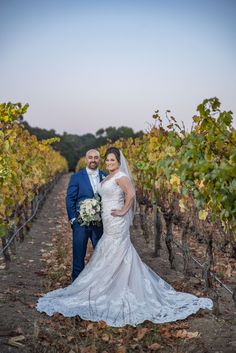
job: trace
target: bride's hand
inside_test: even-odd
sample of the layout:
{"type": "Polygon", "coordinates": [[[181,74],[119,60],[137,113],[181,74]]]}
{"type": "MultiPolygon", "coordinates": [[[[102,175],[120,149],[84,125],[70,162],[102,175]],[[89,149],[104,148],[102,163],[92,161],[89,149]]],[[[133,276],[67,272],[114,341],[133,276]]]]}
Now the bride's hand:
{"type": "Polygon", "coordinates": [[[125,215],[123,214],[125,214],[123,210],[119,209],[112,209],[111,211],[111,215],[115,217],[121,217],[125,215]]]}

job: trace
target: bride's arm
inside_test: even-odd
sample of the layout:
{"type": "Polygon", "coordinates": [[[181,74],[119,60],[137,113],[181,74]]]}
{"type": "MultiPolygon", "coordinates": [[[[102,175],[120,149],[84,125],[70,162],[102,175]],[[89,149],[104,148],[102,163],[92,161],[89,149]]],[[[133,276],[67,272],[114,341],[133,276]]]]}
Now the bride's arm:
{"type": "Polygon", "coordinates": [[[120,187],[123,191],[125,195],[125,199],[124,206],[123,205],[122,209],[112,209],[111,215],[115,217],[117,217],[124,216],[128,211],[132,205],[135,196],[135,192],[132,184],[129,178],[125,176],[122,176],[122,177],[116,180],[116,182],[120,187]]]}

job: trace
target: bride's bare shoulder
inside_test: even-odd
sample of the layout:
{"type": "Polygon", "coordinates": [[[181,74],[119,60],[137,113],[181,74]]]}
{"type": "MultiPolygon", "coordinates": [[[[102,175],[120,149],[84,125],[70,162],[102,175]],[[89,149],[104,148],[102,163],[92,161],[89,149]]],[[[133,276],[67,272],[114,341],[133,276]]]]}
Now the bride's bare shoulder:
{"type": "Polygon", "coordinates": [[[125,172],[121,171],[119,171],[116,175],[116,179],[118,179],[122,177],[127,177],[128,178],[127,174],[125,172]]]}
{"type": "Polygon", "coordinates": [[[129,178],[126,173],[125,173],[121,171],[117,173],[115,180],[116,184],[120,186],[125,183],[128,183],[130,179],[129,178]]]}

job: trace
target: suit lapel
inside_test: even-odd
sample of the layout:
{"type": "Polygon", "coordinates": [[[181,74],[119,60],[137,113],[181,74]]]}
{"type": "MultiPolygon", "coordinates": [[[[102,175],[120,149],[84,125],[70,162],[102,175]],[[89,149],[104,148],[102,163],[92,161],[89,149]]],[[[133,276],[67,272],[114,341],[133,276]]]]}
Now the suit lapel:
{"type": "Polygon", "coordinates": [[[99,174],[100,182],[102,182],[103,176],[103,174],[101,170],[99,170],[99,174]]]}
{"type": "Polygon", "coordinates": [[[93,189],[91,183],[87,172],[85,168],[83,173],[86,181],[86,185],[87,184],[93,196],[94,194],[93,189]]]}

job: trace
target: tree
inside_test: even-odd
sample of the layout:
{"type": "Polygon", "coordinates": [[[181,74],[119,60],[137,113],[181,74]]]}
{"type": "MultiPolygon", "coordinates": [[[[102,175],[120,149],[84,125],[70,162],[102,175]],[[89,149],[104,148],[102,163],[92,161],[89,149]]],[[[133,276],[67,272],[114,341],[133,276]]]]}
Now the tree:
{"type": "Polygon", "coordinates": [[[102,127],[101,129],[97,130],[96,135],[96,136],[101,137],[104,135],[105,131],[102,127]]]}
{"type": "Polygon", "coordinates": [[[55,129],[48,130],[36,127],[32,127],[25,121],[21,122],[29,132],[34,135],[40,140],[56,137],[60,137],[60,141],[53,143],[52,146],[54,149],[58,151],[67,159],[70,171],[73,171],[75,169],[77,162],[81,157],[85,155],[86,151],[92,148],[97,148],[107,143],[109,139],[112,143],[121,138],[124,138],[140,136],[140,132],[135,134],[132,128],[127,127],[123,126],[118,128],[111,126],[105,129],[101,127],[95,134],[89,133],[82,135],[70,134],[64,131],[62,135],[56,133],[55,129]]]}

